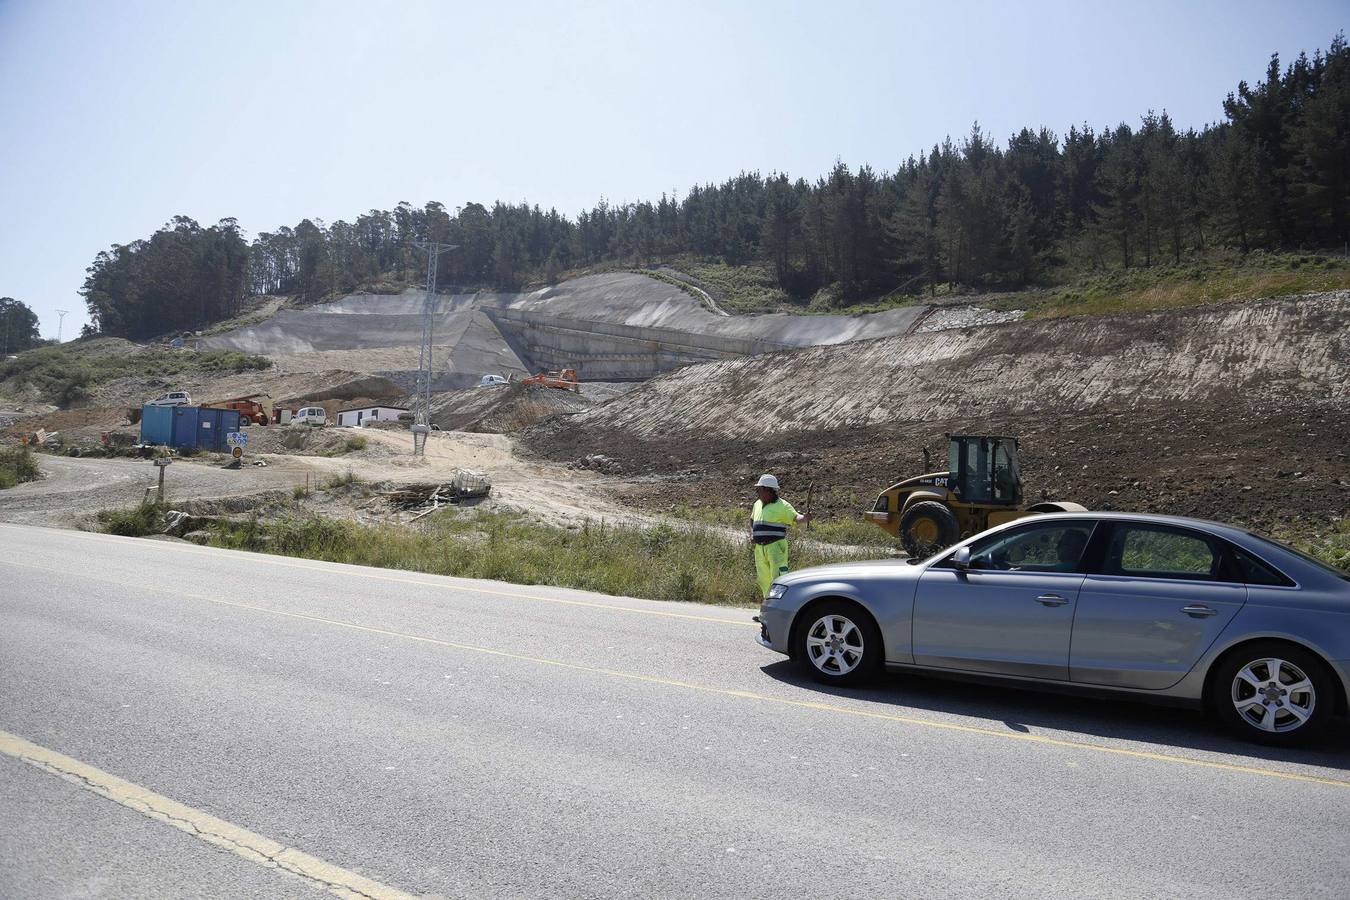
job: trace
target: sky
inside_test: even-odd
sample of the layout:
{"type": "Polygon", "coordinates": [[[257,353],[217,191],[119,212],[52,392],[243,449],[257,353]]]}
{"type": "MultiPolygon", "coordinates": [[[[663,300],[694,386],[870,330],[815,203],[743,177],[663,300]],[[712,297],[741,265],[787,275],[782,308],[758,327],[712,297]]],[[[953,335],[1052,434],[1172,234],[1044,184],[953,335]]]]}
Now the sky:
{"type": "Polygon", "coordinates": [[[233,216],[250,235],[309,217],[330,222],[399,203],[524,201],[572,215],[600,199],[635,202],[756,170],[816,178],[837,160],[887,171],[949,135],[960,139],[976,121],[999,142],[1022,127],[1135,124],[1148,109],[1166,110],[1182,129],[1221,120],[1223,98],[1242,80],[1259,81],[1272,52],[1287,60],[1322,47],[1350,23],[1350,6],[1342,2],[950,2],[612,2],[260,2],[0,0],[0,292],[33,306],[45,337],[55,337],[61,308],[67,340],[88,320],[78,291],[94,255],[112,245],[147,237],[177,213],[207,224],[233,216]]]}

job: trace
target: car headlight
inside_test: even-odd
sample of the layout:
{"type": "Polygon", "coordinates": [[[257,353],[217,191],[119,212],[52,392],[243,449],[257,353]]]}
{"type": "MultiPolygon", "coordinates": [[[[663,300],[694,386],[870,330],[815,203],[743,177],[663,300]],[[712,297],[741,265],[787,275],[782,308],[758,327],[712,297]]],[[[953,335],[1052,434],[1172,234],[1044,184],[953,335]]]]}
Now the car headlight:
{"type": "Polygon", "coordinates": [[[775,583],[771,585],[766,600],[776,600],[781,598],[787,593],[787,586],[779,583],[775,583]]]}

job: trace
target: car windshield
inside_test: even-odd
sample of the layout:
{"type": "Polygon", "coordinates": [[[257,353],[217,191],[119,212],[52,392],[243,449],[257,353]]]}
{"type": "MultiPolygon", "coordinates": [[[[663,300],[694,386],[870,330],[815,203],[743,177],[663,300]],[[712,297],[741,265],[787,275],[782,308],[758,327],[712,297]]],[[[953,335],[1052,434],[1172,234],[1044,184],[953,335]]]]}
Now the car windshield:
{"type": "Polygon", "coordinates": [[[1350,581],[1350,573],[1336,569],[1325,562],[1309,554],[1289,545],[1265,536],[1248,531],[1248,535],[1264,544],[1270,545],[1296,556],[1313,566],[1327,573],[1346,581],[1350,581]]]}

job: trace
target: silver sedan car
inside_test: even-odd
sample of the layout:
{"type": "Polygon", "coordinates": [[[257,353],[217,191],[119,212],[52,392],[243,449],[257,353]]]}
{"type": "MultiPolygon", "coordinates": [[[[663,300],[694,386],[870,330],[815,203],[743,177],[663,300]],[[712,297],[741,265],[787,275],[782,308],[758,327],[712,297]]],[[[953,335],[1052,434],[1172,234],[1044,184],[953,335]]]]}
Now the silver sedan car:
{"type": "Polygon", "coordinates": [[[784,575],[775,582],[759,613],[762,645],[798,660],[818,681],[837,685],[861,682],[884,668],[995,677],[1033,685],[1068,686],[1207,706],[1239,734],[1266,743],[1291,744],[1312,738],[1346,707],[1350,684],[1350,577],[1284,545],[1236,527],[1179,517],[1107,513],[1064,513],[1023,519],[986,531],[921,562],[887,561],[826,565],[784,575]]]}

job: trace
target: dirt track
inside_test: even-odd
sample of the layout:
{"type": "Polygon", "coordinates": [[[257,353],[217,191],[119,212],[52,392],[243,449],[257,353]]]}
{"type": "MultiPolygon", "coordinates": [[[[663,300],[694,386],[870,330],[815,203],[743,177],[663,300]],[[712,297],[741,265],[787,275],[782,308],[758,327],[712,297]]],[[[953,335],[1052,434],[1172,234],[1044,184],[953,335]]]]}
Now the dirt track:
{"type": "MultiPolygon", "coordinates": [[[[101,509],[133,506],[143,499],[147,488],[157,483],[158,472],[149,460],[84,458],[73,458],[40,454],[37,458],[43,478],[0,492],[0,521],[75,528],[101,509]]],[[[177,459],[166,473],[166,495],[171,500],[236,496],[292,487],[305,482],[305,465],[284,462],[266,467],[245,466],[238,470],[223,469],[220,463],[177,459]]]]}

